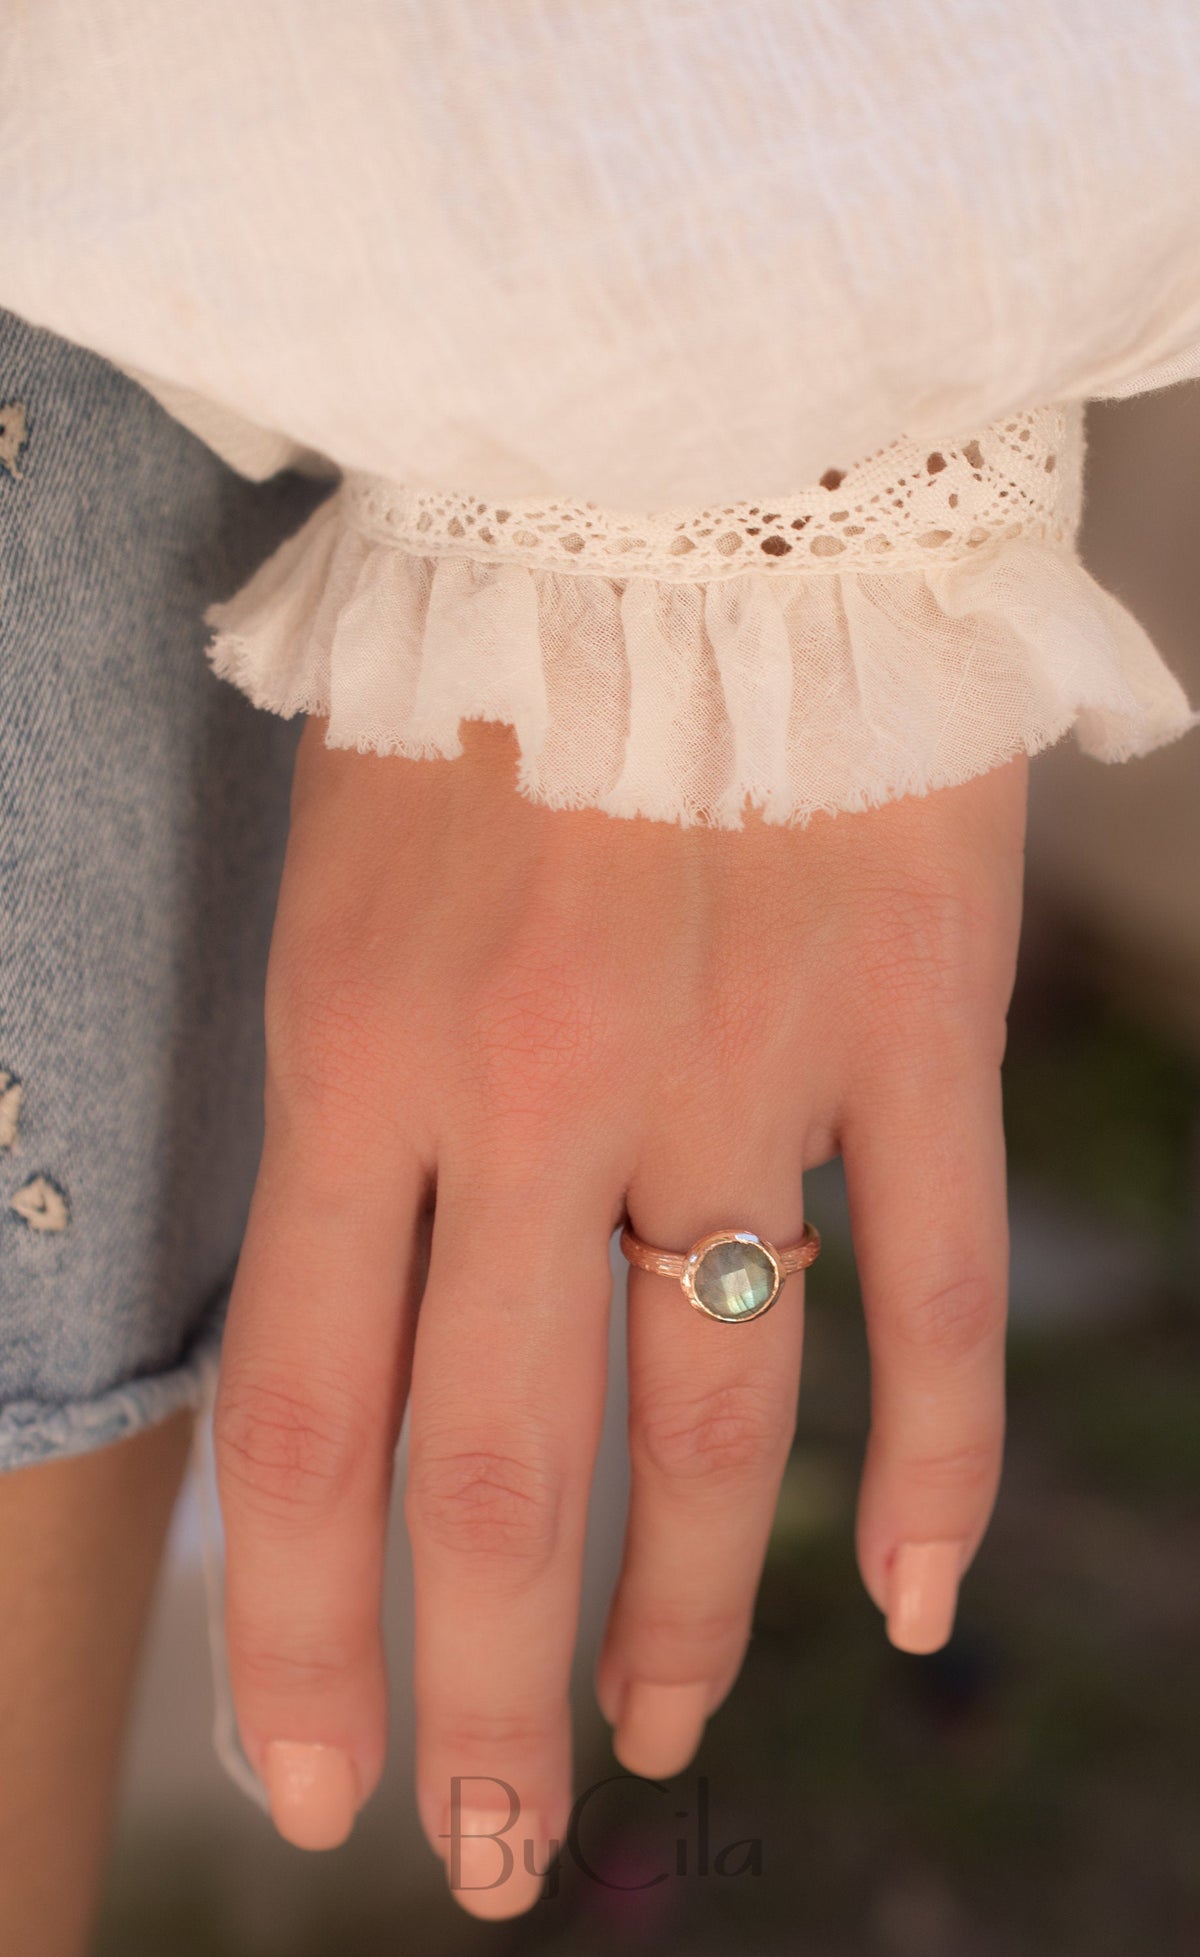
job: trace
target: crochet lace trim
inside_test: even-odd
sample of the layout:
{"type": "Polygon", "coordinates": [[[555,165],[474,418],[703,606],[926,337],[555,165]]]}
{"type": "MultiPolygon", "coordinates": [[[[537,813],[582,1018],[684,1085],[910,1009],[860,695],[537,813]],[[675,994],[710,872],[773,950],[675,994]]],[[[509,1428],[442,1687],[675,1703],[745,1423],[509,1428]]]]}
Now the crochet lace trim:
{"type": "Polygon", "coordinates": [[[340,491],[347,522],[365,536],[423,557],[468,556],[481,563],[517,563],[529,568],[692,583],[741,576],[749,570],[788,573],[922,568],[971,554],[996,540],[1028,537],[1067,546],[1073,542],[1082,503],[1083,407],[1057,403],[995,423],[956,449],[902,438],[846,469],[830,468],[820,482],[770,502],[634,514],[567,500],[521,499],[499,506],[462,493],[408,487],[367,475],[348,475],[340,491]]]}

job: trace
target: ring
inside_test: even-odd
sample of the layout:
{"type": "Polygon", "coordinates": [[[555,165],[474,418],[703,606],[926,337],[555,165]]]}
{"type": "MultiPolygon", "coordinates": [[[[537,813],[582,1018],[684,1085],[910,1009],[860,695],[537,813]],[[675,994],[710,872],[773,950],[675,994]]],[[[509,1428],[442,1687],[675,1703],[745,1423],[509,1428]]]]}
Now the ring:
{"type": "Polygon", "coordinates": [[[700,1238],[687,1253],[671,1252],[647,1245],[626,1225],[621,1231],[620,1248],[628,1260],[647,1271],[677,1278],[691,1305],[706,1315],[722,1323],[739,1323],[762,1315],[776,1300],[786,1277],[813,1264],[821,1249],[820,1235],[811,1224],[806,1224],[800,1241],[779,1249],[753,1231],[724,1229],[700,1238]]]}

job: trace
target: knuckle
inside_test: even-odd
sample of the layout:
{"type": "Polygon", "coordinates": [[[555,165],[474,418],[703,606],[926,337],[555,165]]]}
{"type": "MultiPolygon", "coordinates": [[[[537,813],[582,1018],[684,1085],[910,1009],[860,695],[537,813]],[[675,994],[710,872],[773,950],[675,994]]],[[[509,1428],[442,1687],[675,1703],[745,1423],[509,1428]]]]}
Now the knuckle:
{"type": "Polygon", "coordinates": [[[305,1697],[319,1697],[342,1688],[346,1680],[360,1670],[369,1656],[369,1648],[362,1638],[353,1639],[325,1633],[301,1643],[289,1643],[250,1623],[242,1630],[234,1619],[229,1630],[231,1661],[236,1671],[239,1686],[253,1694],[305,1697]]]}
{"type": "MultiPolygon", "coordinates": [[[[723,978],[705,995],[701,1019],[708,1070],[725,1080],[747,1069],[759,1069],[792,1038],[796,1019],[798,991],[793,969],[766,959],[756,963],[743,959],[733,975],[723,978]]],[[[691,1068],[695,1072],[697,1065],[693,1041],[685,1040],[691,1068]]]]}
{"type": "Polygon", "coordinates": [[[222,1388],[214,1411],[213,1436],[218,1472],[223,1483],[239,1499],[278,1517],[336,1507],[345,1497],[364,1458],[363,1435],[370,1430],[358,1410],[324,1395],[307,1392],[297,1381],[238,1380],[235,1374],[222,1388]]]}
{"type": "Polygon", "coordinates": [[[900,1344],[924,1359],[943,1357],[952,1361],[974,1354],[1002,1329],[1004,1320],[1003,1297],[994,1284],[981,1275],[967,1274],[944,1286],[906,1299],[893,1312],[892,1329],[900,1344]]]}
{"type": "Polygon", "coordinates": [[[1000,1441],[980,1440],[940,1450],[904,1455],[899,1470],[905,1482],[918,1492],[956,1493],[971,1497],[982,1497],[992,1494],[998,1480],[1001,1465],[1002,1445],[1000,1441]]]}
{"type": "Polygon", "coordinates": [[[706,1675],[727,1659],[730,1653],[744,1647],[749,1632],[749,1609],[718,1605],[674,1604],[664,1598],[639,1605],[622,1626],[623,1641],[643,1655],[645,1664],[661,1682],[687,1682],[698,1674],[706,1675]]]}
{"type": "Polygon", "coordinates": [[[866,926],[859,934],[856,959],[857,985],[864,1002],[863,1020],[885,1041],[898,1030],[905,1033],[934,1014],[945,1020],[940,1032],[945,1037],[957,1024],[968,1039],[976,1016],[993,1017],[997,1001],[1002,1015],[1005,992],[1007,935],[986,903],[963,890],[932,879],[863,893],[866,926]]]}
{"type": "Polygon", "coordinates": [[[751,1382],[726,1382],[699,1395],[682,1398],[658,1398],[641,1406],[633,1431],[635,1461],[661,1478],[722,1486],[731,1477],[761,1478],[780,1469],[792,1438],[792,1423],[782,1419],[775,1395],[751,1382]]]}
{"type": "Polygon", "coordinates": [[[564,1111],[593,1105],[598,1082],[609,1078],[622,1044],[613,1036],[623,1016],[605,989],[595,965],[587,962],[581,951],[552,942],[523,950],[468,1003],[463,1030],[474,1090],[482,1106],[501,1119],[562,1120],[564,1111]]]}
{"type": "Polygon", "coordinates": [[[458,1702],[438,1724],[438,1744],[445,1757],[464,1762],[487,1758],[492,1760],[540,1754],[544,1749],[547,1736],[561,1715],[561,1709],[549,1699],[542,1705],[525,1709],[476,1708],[458,1702]]]}
{"type": "Polygon", "coordinates": [[[381,1056],[390,1050],[400,1015],[387,1012],[378,982],[364,970],[336,970],[309,962],[292,961],[269,980],[265,1002],[264,1029],[268,1094],[273,1105],[281,1110],[302,1107],[308,1126],[327,1139],[330,1128],[344,1129],[348,1121],[357,1125],[377,1106],[381,1056]]]}
{"type": "Polygon", "coordinates": [[[555,1479],[545,1464],[482,1447],[444,1450],[425,1446],[411,1452],[406,1493],[406,1511],[415,1534],[449,1554],[501,1562],[531,1576],[544,1569],[553,1557],[558,1536],[559,1504],[555,1479]]]}
{"type": "Polygon", "coordinates": [[[376,980],[360,966],[349,963],[335,964],[326,952],[322,957],[294,952],[269,966],[264,1002],[267,1033],[276,1052],[290,1059],[304,1056],[318,1040],[324,1046],[358,1048],[365,1030],[378,1014],[379,989],[376,980]]]}

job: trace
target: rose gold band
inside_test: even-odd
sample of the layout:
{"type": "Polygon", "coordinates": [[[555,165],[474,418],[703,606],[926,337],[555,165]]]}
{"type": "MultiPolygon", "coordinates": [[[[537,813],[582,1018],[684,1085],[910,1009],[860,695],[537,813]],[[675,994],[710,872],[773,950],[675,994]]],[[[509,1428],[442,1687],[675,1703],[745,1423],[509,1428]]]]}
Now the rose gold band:
{"type": "Polygon", "coordinates": [[[806,1223],[801,1240],[780,1250],[755,1232],[726,1228],[701,1237],[686,1254],[668,1251],[645,1243],[626,1224],[621,1231],[620,1246],[629,1261],[648,1271],[677,1279],[689,1303],[708,1318],[722,1323],[744,1323],[761,1316],[777,1301],[786,1277],[809,1266],[820,1252],[820,1238],[816,1230],[806,1223]]]}
{"type": "MultiPolygon", "coordinates": [[[[620,1248],[629,1261],[648,1271],[682,1280],[691,1261],[710,1243],[727,1238],[733,1232],[719,1231],[699,1240],[689,1252],[678,1253],[667,1251],[648,1245],[625,1226],[621,1233],[620,1248]]],[[[820,1251],[820,1235],[812,1225],[806,1223],[801,1239],[791,1246],[780,1248],[770,1245],[762,1238],[755,1239],[772,1251],[778,1264],[781,1278],[806,1268],[814,1262],[820,1251]]]]}

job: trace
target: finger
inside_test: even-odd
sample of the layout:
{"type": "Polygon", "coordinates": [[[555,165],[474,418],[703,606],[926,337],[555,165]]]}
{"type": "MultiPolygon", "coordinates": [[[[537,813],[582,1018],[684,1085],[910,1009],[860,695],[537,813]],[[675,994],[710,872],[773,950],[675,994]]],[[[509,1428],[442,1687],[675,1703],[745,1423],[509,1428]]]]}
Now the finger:
{"type": "Polygon", "coordinates": [[[299,1847],[328,1848],[343,1840],[382,1770],[386,1730],[386,1681],[379,1623],[386,1526],[398,1432],[406,1393],[412,1321],[419,1286],[424,1173],[415,1161],[400,1164],[364,1146],[355,1152],[362,1165],[352,1185],[269,1131],[228,1313],[214,1420],[214,1450],[227,1545],[226,1618],[231,1684],[245,1750],[267,1788],[277,1828],[299,1847]]]}
{"type": "Polygon", "coordinates": [[[619,1183],[566,1153],[517,1178],[498,1144],[476,1164],[461,1156],[439,1166],[437,1213],[414,1357],[406,1511],[414,1561],[418,1788],[422,1821],[461,1905],[477,1916],[509,1917],[537,1900],[549,1842],[563,1840],[571,1801],[569,1683],[576,1628],[588,1491],[603,1412],[611,1274],[608,1253],[619,1183]]]}
{"type": "MultiPolygon", "coordinates": [[[[707,1717],[730,1689],[744,1656],[765,1549],[794,1432],[803,1334],[803,1273],[790,1274],[764,1316],[739,1325],[715,1322],[690,1305],[677,1280],[630,1266],[628,1295],[631,1491],[622,1567],[597,1671],[599,1702],[615,1728],[614,1749],[623,1766],[653,1779],[679,1772],[694,1755],[707,1717]]],[[[790,1170],[777,1163],[736,1178],[708,1162],[665,1157],[661,1174],[641,1177],[629,1190],[629,1213],[634,1233],[658,1247],[686,1252],[700,1237],[723,1227],[756,1230],[779,1248],[797,1241],[803,1230],[802,1161],[799,1151],[790,1170]]]]}
{"type": "Polygon", "coordinates": [[[945,1044],[937,1055],[915,1056],[879,1075],[869,1094],[846,1112],[842,1141],[871,1358],[871,1426],[859,1503],[857,1534],[859,1564],[868,1592],[886,1616],[889,1639],[904,1651],[929,1652],[943,1645],[951,1633],[959,1583],[987,1527],[1000,1478],[1004,1429],[1004,1361],[1008,1242],[999,1065],[945,1044]]]}

